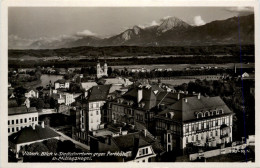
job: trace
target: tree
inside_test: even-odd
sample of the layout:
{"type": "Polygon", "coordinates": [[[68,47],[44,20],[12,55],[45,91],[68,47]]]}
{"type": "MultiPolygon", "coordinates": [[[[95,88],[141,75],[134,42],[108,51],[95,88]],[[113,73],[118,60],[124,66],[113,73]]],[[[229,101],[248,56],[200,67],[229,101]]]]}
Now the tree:
{"type": "Polygon", "coordinates": [[[57,152],[58,144],[59,141],[56,139],[47,139],[49,140],[45,140],[43,143],[45,146],[46,144],[46,146],[50,152],[57,152]]]}

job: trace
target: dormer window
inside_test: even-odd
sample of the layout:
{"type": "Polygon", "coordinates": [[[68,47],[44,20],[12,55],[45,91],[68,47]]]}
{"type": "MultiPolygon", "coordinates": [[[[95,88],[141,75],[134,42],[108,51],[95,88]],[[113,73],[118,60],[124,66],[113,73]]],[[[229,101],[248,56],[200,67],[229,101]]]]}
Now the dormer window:
{"type": "Polygon", "coordinates": [[[213,116],[217,114],[217,111],[215,110],[213,110],[212,113],[213,116]]]}
{"type": "Polygon", "coordinates": [[[206,111],[204,114],[205,117],[209,117],[210,115],[209,111],[206,111]]]}
{"type": "Polygon", "coordinates": [[[224,113],[223,109],[219,109],[218,112],[218,114],[224,114],[224,113]]]}
{"type": "Polygon", "coordinates": [[[202,112],[198,112],[197,114],[197,118],[202,118],[203,117],[203,113],[202,112]]]}

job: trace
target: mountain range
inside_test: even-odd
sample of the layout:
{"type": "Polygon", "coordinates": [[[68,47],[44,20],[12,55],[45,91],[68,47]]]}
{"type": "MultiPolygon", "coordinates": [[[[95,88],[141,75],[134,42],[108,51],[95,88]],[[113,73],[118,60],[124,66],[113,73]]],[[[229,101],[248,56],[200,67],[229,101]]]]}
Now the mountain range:
{"type": "Polygon", "coordinates": [[[163,20],[161,24],[159,25],[142,28],[136,25],[131,28],[124,31],[118,34],[108,38],[100,38],[93,36],[89,36],[83,37],[79,39],[68,39],[58,40],[50,42],[42,40],[36,41],[31,44],[27,48],[34,49],[44,49],[67,48],[83,46],[91,46],[95,47],[110,46],[123,46],[121,45],[130,46],[189,46],[211,45],[234,44],[239,44],[240,42],[243,44],[254,44],[254,15],[249,15],[247,16],[233,17],[225,20],[221,20],[213,21],[204,25],[198,26],[189,25],[189,24],[178,18],[174,17],[169,17],[163,20]]]}

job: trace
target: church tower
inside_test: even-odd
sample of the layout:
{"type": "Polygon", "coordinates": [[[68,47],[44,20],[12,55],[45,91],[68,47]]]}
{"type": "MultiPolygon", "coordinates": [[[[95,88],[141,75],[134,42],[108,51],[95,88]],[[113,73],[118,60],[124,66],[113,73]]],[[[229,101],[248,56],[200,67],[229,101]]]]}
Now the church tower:
{"type": "Polygon", "coordinates": [[[100,64],[98,60],[97,64],[97,68],[96,66],[97,72],[97,78],[101,78],[103,76],[108,76],[107,73],[108,69],[106,61],[104,64],[104,68],[103,66],[102,68],[100,64]]]}
{"type": "Polygon", "coordinates": [[[96,68],[97,72],[97,78],[99,78],[100,74],[100,70],[101,66],[100,68],[100,62],[98,60],[96,68]]]}
{"type": "Polygon", "coordinates": [[[107,64],[105,60],[104,67],[104,76],[108,76],[107,72],[108,70],[107,64]]]}

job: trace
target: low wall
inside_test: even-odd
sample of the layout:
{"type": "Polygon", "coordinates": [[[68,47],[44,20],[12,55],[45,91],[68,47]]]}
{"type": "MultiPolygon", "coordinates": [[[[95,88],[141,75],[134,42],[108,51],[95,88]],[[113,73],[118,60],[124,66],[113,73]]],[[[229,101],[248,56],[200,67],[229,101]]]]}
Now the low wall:
{"type": "Polygon", "coordinates": [[[197,159],[199,157],[203,157],[207,158],[217,156],[222,154],[235,153],[240,149],[243,149],[248,145],[244,144],[240,144],[242,145],[232,146],[234,147],[229,147],[221,149],[217,149],[209,151],[199,153],[191,154],[189,155],[189,159],[192,161],[197,159]]]}

